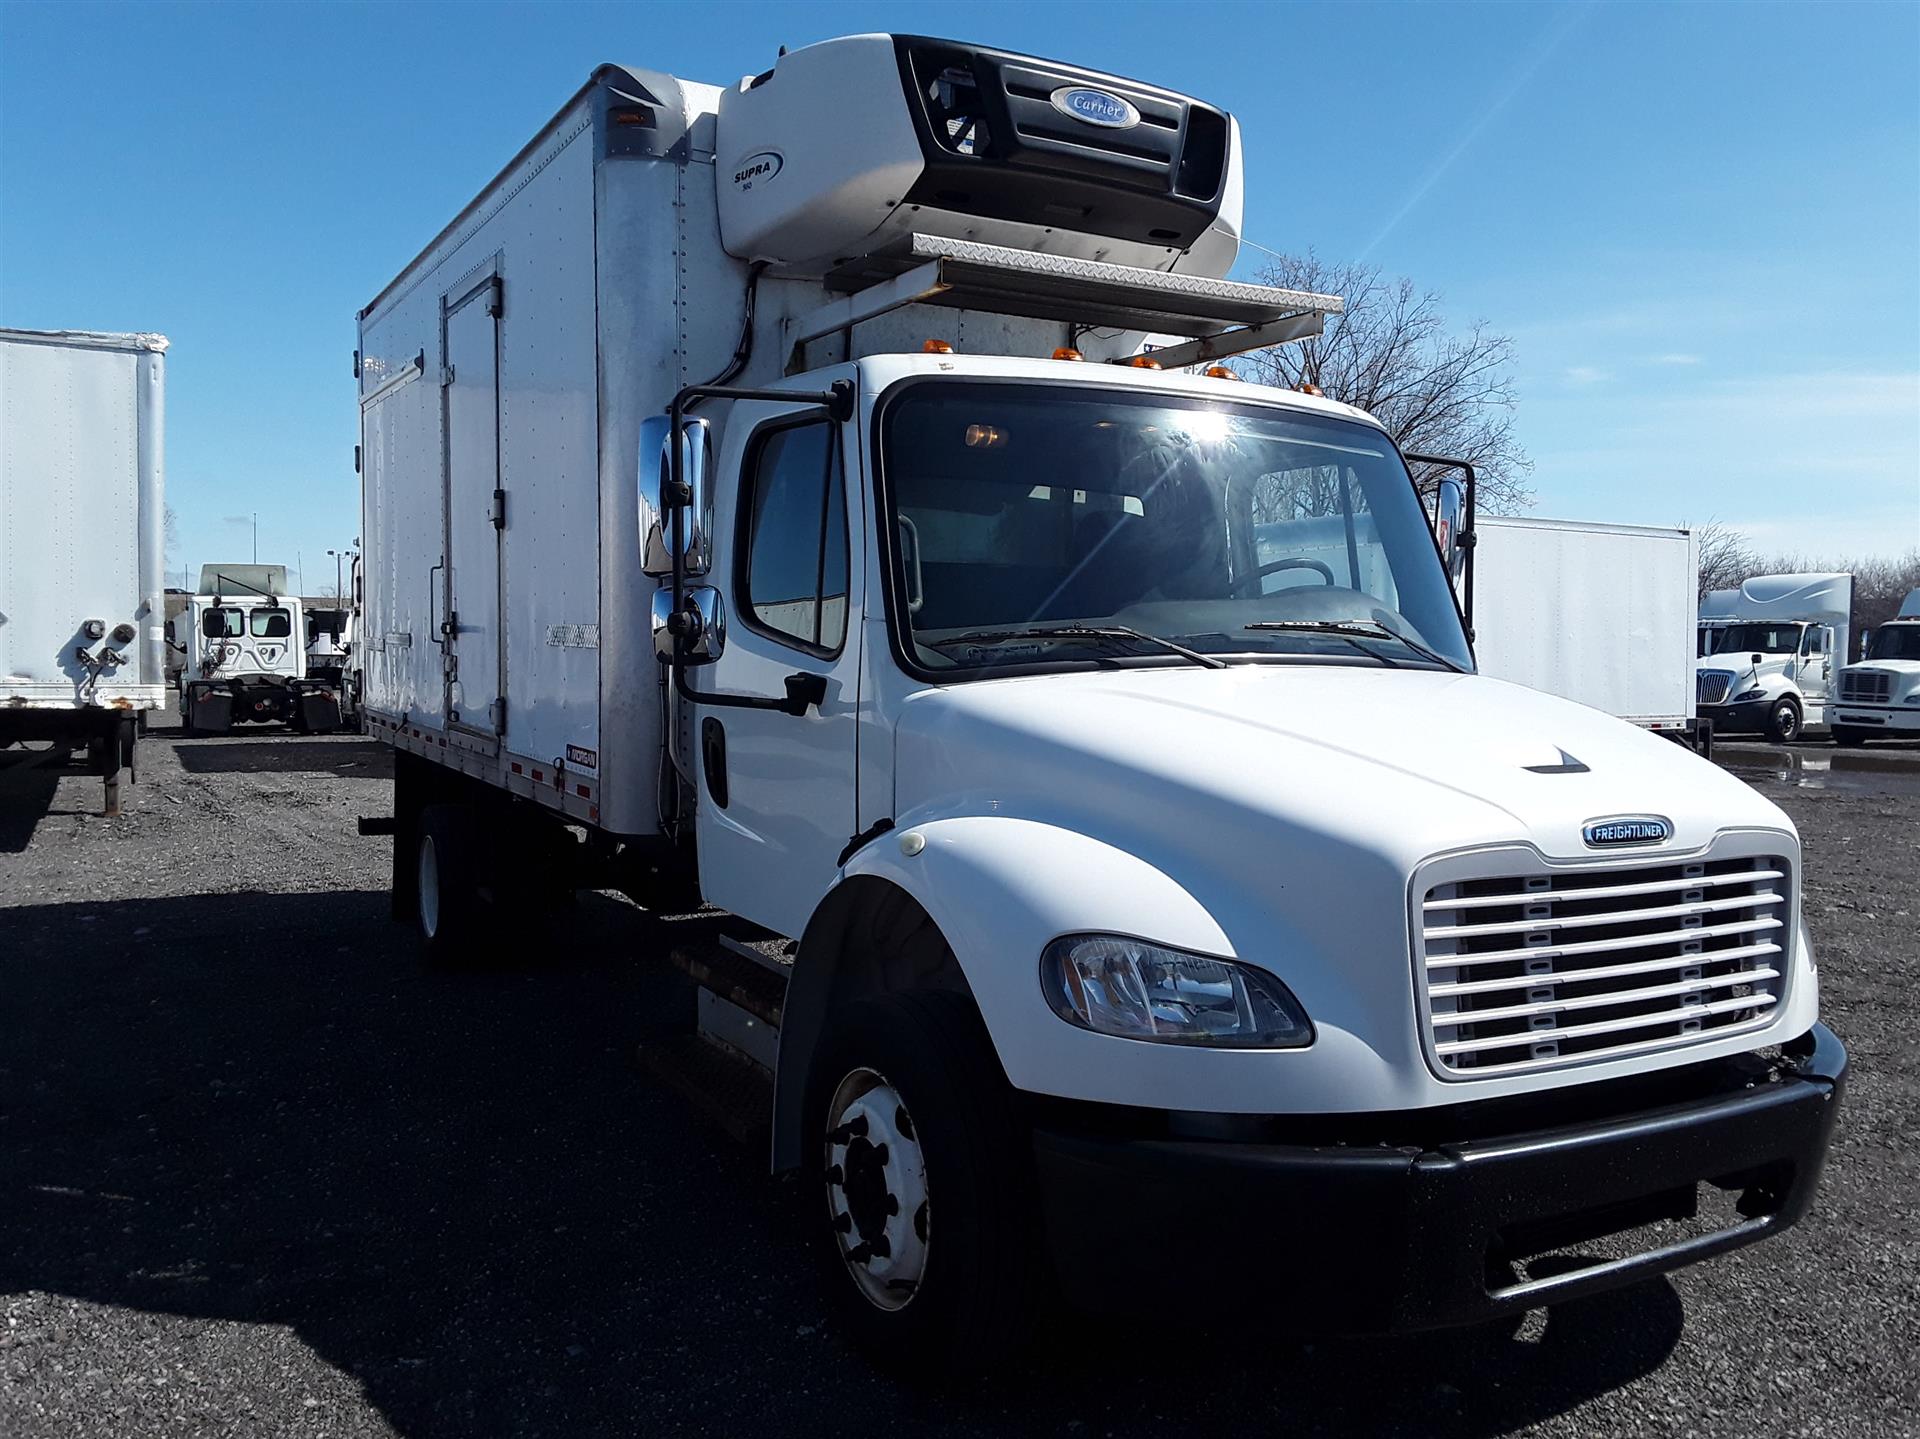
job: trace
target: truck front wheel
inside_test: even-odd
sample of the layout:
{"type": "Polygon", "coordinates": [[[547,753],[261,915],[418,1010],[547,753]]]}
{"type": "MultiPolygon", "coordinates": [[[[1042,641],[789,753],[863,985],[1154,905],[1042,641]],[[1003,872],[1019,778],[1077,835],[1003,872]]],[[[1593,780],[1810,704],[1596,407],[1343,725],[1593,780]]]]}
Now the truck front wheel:
{"type": "Polygon", "coordinates": [[[968,997],[947,991],[913,990],[852,1002],[833,1021],[813,1068],[809,1110],[819,1251],[829,1299],[854,1339],[883,1359],[920,1368],[977,1368],[1017,1352],[1030,1332],[1046,1278],[1029,1146],[984,1027],[968,997]]]}
{"type": "Polygon", "coordinates": [[[1802,716],[1798,703],[1789,696],[1780,700],[1770,711],[1767,722],[1767,734],[1769,739],[1780,744],[1790,743],[1800,737],[1802,716]]]}

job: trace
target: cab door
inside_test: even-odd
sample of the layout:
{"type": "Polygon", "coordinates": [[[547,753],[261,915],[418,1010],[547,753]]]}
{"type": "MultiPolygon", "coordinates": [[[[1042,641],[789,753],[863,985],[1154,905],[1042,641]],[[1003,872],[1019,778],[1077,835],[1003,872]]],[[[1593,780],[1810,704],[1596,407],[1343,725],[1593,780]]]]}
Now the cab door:
{"type": "Polygon", "coordinates": [[[693,672],[698,690],[751,697],[782,698],[789,675],[817,676],[824,684],[823,699],[799,717],[776,710],[695,705],[691,716],[689,757],[699,776],[697,835],[702,892],[706,900],[784,935],[798,936],[827,889],[856,826],[860,615],[864,582],[859,491],[849,485],[854,428],[830,419],[819,408],[740,402],[729,417],[717,468],[713,582],[723,594],[727,626],[720,659],[693,672]]]}

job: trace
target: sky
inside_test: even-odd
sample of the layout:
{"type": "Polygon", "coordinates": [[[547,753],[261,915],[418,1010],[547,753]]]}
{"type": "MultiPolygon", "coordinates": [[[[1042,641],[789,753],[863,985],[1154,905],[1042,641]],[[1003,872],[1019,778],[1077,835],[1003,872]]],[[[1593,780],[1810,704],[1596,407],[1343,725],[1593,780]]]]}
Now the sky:
{"type": "Polygon", "coordinates": [[[1081,64],[1179,89],[1235,112],[1244,130],[1247,200],[1240,278],[1255,279],[1266,250],[1364,260],[1440,294],[1453,321],[1482,321],[1515,341],[1516,420],[1542,516],[1657,524],[1725,523],[1766,549],[1842,558],[1920,548],[1920,5],[1067,3],[499,4],[430,3],[120,4],[0,0],[0,326],[160,331],[169,335],[167,485],[179,522],[171,569],[249,557],[256,512],[260,558],[302,566],[308,592],[332,581],[326,550],[348,548],[357,533],[355,314],[605,60],[721,83],[768,68],[781,46],[876,29],[938,34],[1081,64]]]}

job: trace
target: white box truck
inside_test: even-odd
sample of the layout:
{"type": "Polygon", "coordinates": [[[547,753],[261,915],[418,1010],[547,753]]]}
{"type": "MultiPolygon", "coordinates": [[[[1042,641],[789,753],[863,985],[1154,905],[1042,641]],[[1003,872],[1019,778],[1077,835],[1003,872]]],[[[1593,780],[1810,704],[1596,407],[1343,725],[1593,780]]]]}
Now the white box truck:
{"type": "Polygon", "coordinates": [[[1697,549],[1687,529],[1483,515],[1475,525],[1473,642],[1479,673],[1555,694],[1680,740],[1696,744],[1694,662],[1697,590],[1697,549]]]}
{"type": "Polygon", "coordinates": [[[89,769],[103,777],[105,814],[118,814],[120,775],[134,773],[135,747],[147,713],[166,704],[163,583],[164,336],[0,329],[0,745],[39,740],[87,751],[89,769]]]}
{"type": "Polygon", "coordinates": [[[1842,669],[1838,679],[1838,698],[1834,708],[1833,737],[1839,745],[1855,746],[1873,738],[1920,739],[1920,588],[1907,594],[1896,617],[1875,627],[1866,637],[1860,662],[1842,669]]]}
{"type": "Polygon", "coordinates": [[[395,749],[394,813],[362,824],[394,835],[393,905],[441,960],[505,943],[500,921],[555,883],[618,888],[667,913],[711,906],[675,958],[701,985],[682,1075],[755,1075],[774,1167],[805,1171],[807,1213],[841,1320],[875,1348],[970,1363],[1019,1340],[1045,1291],[1093,1305],[1182,1299],[1308,1328],[1394,1330],[1479,1321],[1660,1272],[1782,1231],[1811,1203],[1844,1081],[1844,1049],[1817,1021],[1818,971],[1802,917],[1800,842],[1776,806],[1687,750],[1589,708],[1480,675],[1408,466],[1379,423],[1342,403],[1176,369],[1315,331],[1339,300],[1224,281],[1239,229],[1241,156],[1232,118],[1183,94],[1054,62],[923,37],[866,35],[795,49],[764,74],[718,88],[608,64],[360,314],[366,719],[395,749]],[[1612,1258],[1542,1261],[1592,1235],[1630,1232],[1612,1258]]]}
{"type": "Polygon", "coordinates": [[[1711,592],[1700,602],[1699,623],[1711,636],[1703,656],[1695,661],[1699,717],[1712,723],[1716,733],[1761,733],[1776,743],[1790,743],[1810,731],[1828,728],[1835,682],[1849,652],[1853,576],[1843,573],[1800,573],[1753,577],[1736,588],[1711,592]]]}

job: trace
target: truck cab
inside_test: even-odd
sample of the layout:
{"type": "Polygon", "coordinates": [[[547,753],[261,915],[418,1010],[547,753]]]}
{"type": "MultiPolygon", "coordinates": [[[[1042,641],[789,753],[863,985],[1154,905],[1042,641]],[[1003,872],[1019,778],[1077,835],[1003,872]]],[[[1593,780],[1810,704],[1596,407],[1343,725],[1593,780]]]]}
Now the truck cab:
{"type": "Polygon", "coordinates": [[[193,596],[172,623],[171,643],[183,656],[177,680],[183,727],[189,735],[227,733],[235,723],[286,723],[301,729],[331,729],[337,722],[337,682],[324,677],[308,678],[306,607],[299,597],[272,593],[212,593],[193,596]]]}
{"type": "Polygon", "coordinates": [[[1878,626],[1866,636],[1860,661],[1840,671],[1833,733],[1836,743],[1853,746],[1874,738],[1920,738],[1920,589],[1907,595],[1896,618],[1878,626]]]}
{"type": "Polygon", "coordinates": [[[1471,576],[1472,468],[1448,505],[1443,553],[1406,457],[1376,418],[1330,398],[1243,383],[1224,359],[1318,333],[1341,300],[1225,280],[1238,240],[1242,159],[1232,117],[1177,92],[1056,62],[919,35],[822,41],[726,87],[609,65],[359,315],[367,730],[395,750],[394,812],[363,827],[393,837],[393,909],[439,963],[493,950],[553,887],[615,889],[675,922],[660,954],[697,983],[684,1041],[649,1042],[642,1060],[680,1093],[751,1095],[772,1168],[801,1172],[806,1222],[839,1321],[881,1355],[966,1367],[1021,1343],[1049,1292],[1097,1307],[1200,1303],[1290,1327],[1374,1332],[1479,1322],[1660,1272],[1781,1232],[1811,1204],[1845,1078],[1844,1049],[1822,1025],[1795,829],[1770,801],[1693,753],[1610,715],[1480,675],[1453,573],[1471,576]],[[1562,1263],[1567,1245],[1631,1231],[1619,1257],[1562,1263]]]}
{"type": "Polygon", "coordinates": [[[1809,731],[1825,730],[1830,724],[1835,682],[1847,652],[1852,592],[1851,575],[1794,575],[1751,578],[1736,590],[1714,592],[1701,602],[1701,630],[1710,634],[1695,665],[1699,716],[1721,733],[1760,733],[1777,743],[1790,743],[1809,731]]]}

